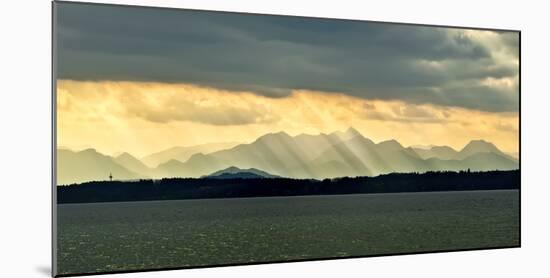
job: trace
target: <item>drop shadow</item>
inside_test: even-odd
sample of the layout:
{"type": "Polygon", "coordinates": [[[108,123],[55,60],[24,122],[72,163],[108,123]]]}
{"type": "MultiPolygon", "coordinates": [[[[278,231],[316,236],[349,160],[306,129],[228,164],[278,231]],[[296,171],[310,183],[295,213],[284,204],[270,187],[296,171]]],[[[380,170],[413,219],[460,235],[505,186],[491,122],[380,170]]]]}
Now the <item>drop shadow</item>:
{"type": "Polygon", "coordinates": [[[51,268],[50,266],[46,266],[42,265],[43,266],[36,266],[35,268],[36,272],[37,272],[45,276],[50,277],[51,275],[51,268]]]}

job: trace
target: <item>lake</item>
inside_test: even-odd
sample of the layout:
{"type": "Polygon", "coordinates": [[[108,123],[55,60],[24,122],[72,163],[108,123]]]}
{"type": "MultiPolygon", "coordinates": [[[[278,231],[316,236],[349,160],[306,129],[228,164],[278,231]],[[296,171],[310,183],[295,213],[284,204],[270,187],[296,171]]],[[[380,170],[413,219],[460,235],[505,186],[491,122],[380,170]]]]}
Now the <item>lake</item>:
{"type": "Polygon", "coordinates": [[[72,274],[250,263],[388,254],[498,247],[514,247],[520,245],[519,194],[518,190],[368,194],[220,199],[76,204],[57,205],[58,223],[58,274],[72,274]]]}

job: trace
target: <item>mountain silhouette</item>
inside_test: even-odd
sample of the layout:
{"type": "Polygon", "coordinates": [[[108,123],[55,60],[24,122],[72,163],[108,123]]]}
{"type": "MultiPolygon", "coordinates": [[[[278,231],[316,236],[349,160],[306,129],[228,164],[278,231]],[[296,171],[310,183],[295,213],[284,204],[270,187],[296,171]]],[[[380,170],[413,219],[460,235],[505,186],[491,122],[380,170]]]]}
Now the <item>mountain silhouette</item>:
{"type": "Polygon", "coordinates": [[[197,153],[208,153],[229,148],[238,145],[238,143],[230,142],[226,143],[212,143],[186,147],[178,146],[174,147],[158,152],[145,156],[141,160],[150,167],[155,167],[163,163],[167,162],[171,160],[186,161],[193,155],[197,153]]]}
{"type": "Polygon", "coordinates": [[[145,164],[135,157],[125,151],[114,158],[114,162],[122,166],[128,170],[135,173],[139,173],[143,175],[149,175],[150,173],[150,169],[145,164]]]}
{"type": "Polygon", "coordinates": [[[481,153],[494,153],[499,154],[505,156],[507,156],[496,147],[496,146],[489,142],[482,140],[472,140],[461,150],[455,158],[459,159],[463,159],[474,154],[481,153]]]}
{"type": "Polygon", "coordinates": [[[518,163],[502,154],[491,152],[485,152],[483,153],[477,153],[467,157],[463,160],[461,160],[461,165],[460,169],[464,169],[466,167],[473,169],[477,171],[502,170],[511,170],[518,169],[518,163]]]}
{"type": "Polygon", "coordinates": [[[357,136],[362,136],[360,132],[354,128],[353,127],[349,127],[345,132],[337,131],[331,134],[334,136],[337,136],[339,139],[344,140],[348,140],[353,138],[357,136]]]}
{"type": "Polygon", "coordinates": [[[376,144],[353,129],[349,129],[345,132],[336,132],[328,134],[311,135],[303,134],[293,137],[284,132],[270,133],[260,137],[252,143],[238,145],[231,149],[214,152],[206,155],[192,156],[188,161],[178,164],[179,172],[191,177],[199,177],[218,170],[233,166],[241,168],[256,168],[280,176],[296,178],[314,178],[318,179],[342,176],[370,176],[394,172],[420,172],[432,170],[470,170],[495,169],[516,169],[519,165],[514,159],[504,154],[492,144],[484,141],[476,140],[469,143],[459,153],[447,146],[437,146],[430,149],[431,154],[423,153],[419,154],[418,150],[403,147],[397,140],[388,140],[376,144]],[[467,158],[478,153],[488,153],[499,155],[467,160],[467,158]],[[481,161],[485,161],[490,164],[484,165],[481,161]]]}
{"type": "Polygon", "coordinates": [[[218,171],[206,176],[203,176],[203,178],[231,179],[239,178],[243,179],[260,178],[276,178],[279,176],[272,175],[264,171],[252,168],[246,169],[241,169],[233,166],[228,168],[218,171]]]}
{"type": "Polygon", "coordinates": [[[82,151],[76,152],[68,150],[57,150],[57,184],[64,184],[79,183],[85,181],[94,181],[107,180],[110,173],[116,179],[126,180],[131,179],[136,179],[145,176],[132,172],[114,161],[112,157],[101,154],[94,149],[87,149],[82,151]]]}
{"type": "Polygon", "coordinates": [[[447,146],[405,147],[395,140],[389,140],[377,143],[365,137],[355,129],[350,128],[345,131],[339,131],[327,134],[321,133],[316,135],[306,134],[292,136],[284,132],[268,133],[247,144],[241,144],[224,149],[211,152],[197,152],[189,155],[188,150],[178,154],[177,148],[164,152],[160,161],[167,159],[155,167],[150,167],[126,152],[114,157],[103,155],[91,149],[80,152],[74,152],[67,150],[58,150],[58,184],[63,184],[95,180],[105,180],[111,172],[116,179],[133,179],[143,177],[154,178],[177,177],[201,177],[225,170],[229,173],[233,170],[252,169],[276,176],[293,178],[320,179],[347,176],[374,176],[395,172],[419,172],[448,170],[457,171],[469,169],[473,171],[500,170],[510,170],[519,168],[518,160],[502,152],[492,143],[481,140],[473,140],[458,152],[447,146]],[[183,161],[172,157],[171,155],[181,155],[189,158],[183,161]]]}
{"type": "Polygon", "coordinates": [[[437,158],[444,160],[448,160],[455,159],[458,153],[457,151],[450,147],[446,146],[431,146],[427,148],[421,148],[411,147],[411,150],[415,152],[418,156],[422,158],[422,159],[437,158]]]}

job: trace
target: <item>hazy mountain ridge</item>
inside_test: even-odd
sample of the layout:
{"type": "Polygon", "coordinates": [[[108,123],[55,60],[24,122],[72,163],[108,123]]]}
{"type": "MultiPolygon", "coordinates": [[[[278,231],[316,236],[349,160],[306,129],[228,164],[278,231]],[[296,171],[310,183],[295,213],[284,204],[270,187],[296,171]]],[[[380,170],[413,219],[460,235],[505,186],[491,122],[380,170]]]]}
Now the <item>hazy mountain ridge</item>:
{"type": "Polygon", "coordinates": [[[238,143],[232,142],[226,143],[211,143],[185,147],[179,146],[174,147],[145,156],[141,160],[150,167],[156,167],[161,164],[167,162],[171,160],[186,161],[193,155],[197,153],[205,153],[205,154],[224,149],[227,149],[238,145],[238,143]]]}
{"type": "Polygon", "coordinates": [[[446,146],[433,146],[429,148],[422,148],[412,147],[408,148],[410,149],[423,159],[436,158],[442,159],[443,160],[447,160],[454,159],[458,153],[457,151],[450,147],[446,146]]]}
{"type": "Polygon", "coordinates": [[[423,159],[436,158],[443,160],[461,160],[478,153],[493,153],[498,154],[509,159],[517,161],[518,160],[514,157],[501,151],[493,144],[484,140],[472,140],[459,151],[457,151],[450,147],[446,146],[417,147],[409,147],[423,159]]]}
{"type": "Polygon", "coordinates": [[[244,179],[255,178],[278,178],[279,176],[268,174],[270,173],[253,168],[245,169],[241,169],[233,166],[228,168],[227,168],[202,177],[203,178],[216,178],[220,179],[229,178],[240,178],[244,179]]]}
{"type": "Polygon", "coordinates": [[[56,175],[58,184],[64,184],[77,183],[85,181],[106,180],[110,174],[119,179],[135,179],[147,176],[132,172],[119,164],[111,157],[102,154],[93,149],[88,149],[76,152],[68,150],[57,150],[57,168],[56,175]]]}
{"type": "Polygon", "coordinates": [[[113,158],[114,162],[115,162],[127,169],[135,173],[141,173],[144,175],[149,175],[150,170],[148,166],[145,165],[145,164],[135,157],[128,153],[124,152],[113,158]]]}
{"type": "MultiPolygon", "coordinates": [[[[328,134],[322,133],[317,135],[301,134],[293,137],[284,132],[270,133],[261,136],[251,143],[238,145],[209,153],[197,152],[193,154],[184,162],[166,155],[172,148],[163,154],[163,159],[169,159],[155,167],[149,167],[140,160],[125,152],[115,157],[103,155],[91,149],[79,152],[74,152],[67,150],[58,150],[58,184],[63,184],[95,180],[106,180],[111,172],[116,179],[154,178],[173,177],[201,177],[211,175],[224,170],[240,170],[253,169],[269,175],[296,178],[312,178],[319,179],[343,176],[373,176],[394,172],[423,172],[433,170],[464,170],[469,169],[473,171],[500,170],[508,170],[520,168],[516,159],[504,153],[491,143],[481,140],[472,140],[459,152],[447,146],[403,147],[396,139],[375,143],[351,127],[344,132],[339,131],[328,134]]],[[[172,154],[178,156],[177,151],[172,154]]]]}

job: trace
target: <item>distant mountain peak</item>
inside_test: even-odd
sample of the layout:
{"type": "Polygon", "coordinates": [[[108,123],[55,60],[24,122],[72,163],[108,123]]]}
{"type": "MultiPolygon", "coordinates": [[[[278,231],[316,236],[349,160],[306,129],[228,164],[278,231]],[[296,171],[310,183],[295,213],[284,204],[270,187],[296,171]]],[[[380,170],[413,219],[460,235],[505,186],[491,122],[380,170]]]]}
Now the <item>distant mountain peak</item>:
{"type": "Polygon", "coordinates": [[[183,163],[180,161],[175,159],[171,159],[167,161],[160,164],[159,165],[157,168],[159,168],[163,166],[169,166],[180,165],[183,163]]]}
{"type": "Polygon", "coordinates": [[[382,145],[393,146],[403,148],[403,147],[398,141],[394,139],[389,139],[391,140],[386,140],[378,143],[378,145],[382,145]]]}
{"type": "Polygon", "coordinates": [[[463,159],[474,154],[481,153],[493,153],[501,155],[506,155],[496,147],[493,143],[483,140],[472,140],[461,150],[460,150],[459,154],[456,158],[463,159]]]}
{"type": "Polygon", "coordinates": [[[270,174],[264,171],[259,170],[254,168],[243,169],[233,166],[221,170],[217,171],[208,175],[201,177],[204,178],[218,178],[225,179],[240,178],[244,179],[259,178],[276,178],[280,176],[270,174]]]}
{"type": "Polygon", "coordinates": [[[461,150],[464,151],[470,149],[475,149],[479,151],[480,149],[484,149],[488,151],[496,151],[500,152],[496,146],[493,143],[480,139],[476,140],[472,140],[461,150]]]}
{"type": "Polygon", "coordinates": [[[361,134],[358,130],[353,127],[350,126],[345,132],[345,133],[350,134],[361,135],[361,134]]]}
{"type": "Polygon", "coordinates": [[[124,152],[120,153],[120,154],[116,156],[116,158],[121,159],[121,158],[130,159],[136,159],[137,161],[137,158],[127,152],[124,152]]]}
{"type": "Polygon", "coordinates": [[[334,135],[343,140],[348,140],[353,138],[359,136],[363,137],[361,133],[359,131],[352,127],[350,127],[344,131],[337,131],[330,134],[330,135],[334,135]]]}
{"type": "Polygon", "coordinates": [[[458,152],[454,149],[448,146],[432,145],[415,145],[417,146],[410,147],[413,151],[423,159],[437,158],[444,160],[448,160],[456,158],[458,152]]]}
{"type": "Polygon", "coordinates": [[[186,146],[175,146],[147,155],[140,159],[150,167],[155,167],[162,163],[167,161],[171,159],[175,159],[184,162],[188,160],[193,154],[201,152],[206,154],[234,147],[240,143],[234,142],[221,142],[217,143],[208,143],[196,145],[186,146]]]}
{"type": "Polygon", "coordinates": [[[220,171],[227,172],[233,172],[242,171],[244,170],[237,167],[233,166],[231,166],[227,168],[220,171]]]}
{"type": "Polygon", "coordinates": [[[129,153],[125,152],[123,152],[114,158],[115,160],[115,161],[123,163],[129,163],[127,162],[136,163],[141,165],[144,167],[146,167],[141,161],[129,153]]]}
{"type": "Polygon", "coordinates": [[[280,131],[278,132],[266,134],[268,135],[275,136],[290,137],[292,137],[289,134],[284,131],[280,131]]]}
{"type": "Polygon", "coordinates": [[[79,151],[81,153],[99,153],[96,149],[92,148],[89,148],[79,151]]]}
{"type": "Polygon", "coordinates": [[[266,135],[261,136],[254,141],[256,142],[265,140],[280,139],[292,139],[292,137],[290,135],[283,131],[279,131],[281,132],[270,133],[264,134],[266,135]]]}
{"type": "Polygon", "coordinates": [[[115,162],[127,169],[135,173],[140,174],[144,174],[149,173],[149,168],[138,159],[132,155],[126,152],[123,152],[114,158],[114,162],[115,162]]]}
{"type": "Polygon", "coordinates": [[[492,145],[492,143],[484,140],[482,139],[473,139],[475,140],[471,140],[468,144],[488,144],[492,145]]]}

